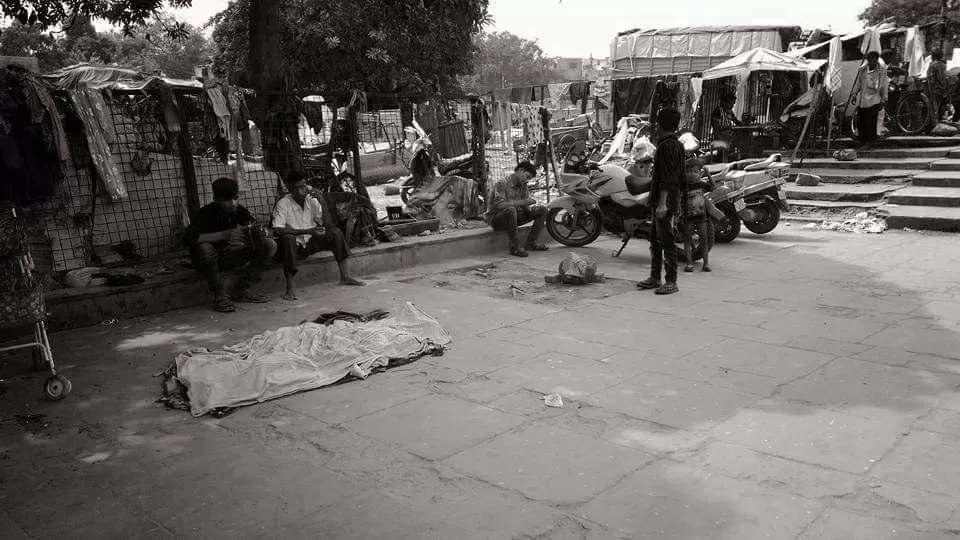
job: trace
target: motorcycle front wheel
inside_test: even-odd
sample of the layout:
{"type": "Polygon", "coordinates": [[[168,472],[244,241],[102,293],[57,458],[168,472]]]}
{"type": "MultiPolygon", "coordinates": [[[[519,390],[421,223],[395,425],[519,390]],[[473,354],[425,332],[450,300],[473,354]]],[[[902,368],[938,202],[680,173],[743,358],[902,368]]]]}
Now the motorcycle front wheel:
{"type": "Polygon", "coordinates": [[[778,202],[767,200],[759,205],[751,208],[755,214],[755,219],[744,223],[748,230],[759,235],[768,233],[774,230],[777,226],[781,218],[781,211],[778,202]]]}
{"type": "Polygon", "coordinates": [[[546,227],[549,234],[558,243],[571,247],[583,247],[595,241],[602,232],[602,214],[598,209],[586,210],[570,210],[563,208],[551,208],[546,217],[546,227]]]}
{"type": "Polygon", "coordinates": [[[741,220],[734,207],[724,204],[721,208],[724,213],[726,220],[722,222],[716,222],[715,239],[717,243],[731,243],[738,237],[741,231],[741,220]]]}

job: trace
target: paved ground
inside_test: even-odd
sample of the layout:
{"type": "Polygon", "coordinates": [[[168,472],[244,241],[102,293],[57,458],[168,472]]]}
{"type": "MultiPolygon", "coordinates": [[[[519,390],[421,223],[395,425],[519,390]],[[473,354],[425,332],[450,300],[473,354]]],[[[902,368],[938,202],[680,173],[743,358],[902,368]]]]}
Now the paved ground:
{"type": "MultiPolygon", "coordinates": [[[[795,224],[764,238],[749,236],[714,251],[715,273],[682,275],[680,295],[664,298],[634,291],[564,304],[537,304],[491,294],[432,286],[419,275],[446,270],[440,267],[378,277],[362,292],[327,286],[306,291],[298,305],[270,304],[226,317],[195,309],[53,336],[56,355],[74,381],[74,394],[59,404],[40,403],[32,380],[9,374],[0,399],[0,529],[4,538],[557,538],[793,539],[884,540],[957,538],[960,527],[960,279],[960,245],[955,237],[895,232],[877,236],[805,231],[795,224]],[[447,354],[366,379],[250,407],[218,421],[158,408],[159,372],[180,349],[234,342],[266,329],[300,321],[330,308],[361,309],[392,306],[410,299],[445,324],[457,340],[447,354]],[[546,408],[542,395],[561,392],[565,408],[546,408]],[[47,415],[30,422],[24,413],[47,415]]],[[[642,243],[635,243],[618,262],[608,256],[615,242],[607,239],[584,251],[597,257],[608,277],[642,278],[648,258],[642,243]]],[[[559,262],[561,250],[528,258],[534,282],[559,262]]],[[[450,268],[490,261],[456,261],[450,268]]]]}

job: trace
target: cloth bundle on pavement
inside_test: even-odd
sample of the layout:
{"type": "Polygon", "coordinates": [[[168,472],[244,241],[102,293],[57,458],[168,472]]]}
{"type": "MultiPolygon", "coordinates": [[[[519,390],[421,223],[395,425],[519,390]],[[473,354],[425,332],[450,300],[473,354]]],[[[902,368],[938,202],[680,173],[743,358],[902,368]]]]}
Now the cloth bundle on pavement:
{"type": "Polygon", "coordinates": [[[248,405],[332,384],[351,374],[365,378],[374,368],[385,368],[394,363],[405,363],[424,355],[441,353],[452,340],[448,332],[434,319],[409,302],[398,312],[386,318],[364,322],[333,321],[330,325],[310,323],[268,331],[241,343],[215,350],[197,349],[179,355],[165,374],[164,394],[176,394],[178,388],[185,387],[191,413],[195,416],[201,416],[215,410],[248,405]]]}
{"type": "Polygon", "coordinates": [[[558,269],[559,273],[555,276],[547,276],[544,280],[548,283],[558,283],[574,285],[580,285],[603,282],[605,279],[604,274],[597,274],[598,264],[594,258],[570,252],[564,258],[559,265],[558,269]]]}

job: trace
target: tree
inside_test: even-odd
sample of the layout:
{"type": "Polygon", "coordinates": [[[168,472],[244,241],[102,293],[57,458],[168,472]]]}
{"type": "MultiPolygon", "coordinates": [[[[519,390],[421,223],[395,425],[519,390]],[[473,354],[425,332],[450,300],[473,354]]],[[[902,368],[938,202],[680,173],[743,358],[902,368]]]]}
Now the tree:
{"type": "Polygon", "coordinates": [[[872,4],[860,15],[860,19],[872,24],[877,24],[891,18],[896,24],[904,26],[938,25],[933,33],[928,33],[928,39],[943,38],[953,43],[960,41],[960,6],[956,0],[873,0],[872,4]],[[939,26],[944,15],[946,16],[946,26],[939,26]]]}
{"type": "Polygon", "coordinates": [[[4,28],[0,34],[0,55],[7,56],[36,56],[41,72],[52,71],[63,67],[69,63],[69,52],[65,49],[63,40],[59,40],[48,33],[44,32],[38,27],[24,25],[15,21],[11,26],[4,28]]]}
{"type": "MultiPolygon", "coordinates": [[[[69,35],[74,25],[79,24],[81,28],[85,25],[90,25],[90,19],[102,19],[123,27],[125,32],[142,25],[149,19],[159,14],[165,5],[174,8],[190,7],[192,0],[114,0],[110,1],[68,0],[64,1],[50,0],[1,0],[0,5],[0,16],[7,19],[14,19],[24,25],[34,26],[44,30],[54,27],[63,27],[69,35]]],[[[169,29],[170,33],[182,35],[182,24],[169,29]]]]}
{"type": "Polygon", "coordinates": [[[209,64],[213,54],[213,48],[210,41],[200,32],[190,26],[183,27],[189,33],[185,38],[175,39],[167,31],[175,22],[170,15],[161,14],[142,27],[134,30],[125,36],[117,33],[111,34],[111,38],[116,42],[118,64],[148,73],[159,72],[168,77],[179,78],[192,78],[195,66],[209,64]]]}
{"type": "Polygon", "coordinates": [[[334,92],[356,89],[386,92],[398,90],[416,94],[459,90],[458,77],[471,72],[474,49],[472,37],[487,21],[487,0],[307,0],[282,4],[266,2],[280,7],[276,13],[276,30],[268,36],[279,41],[280,54],[263,58],[263,40],[250,40],[256,28],[249,26],[250,33],[241,30],[254,21],[265,23],[270,21],[252,17],[250,9],[263,0],[239,0],[214,19],[213,39],[219,50],[215,58],[215,71],[222,76],[263,73],[262,69],[251,70],[254,65],[277,69],[289,78],[293,86],[316,87],[334,92]]]}
{"type": "Polygon", "coordinates": [[[557,74],[553,60],[545,56],[543,51],[535,41],[525,39],[508,32],[483,33],[475,37],[475,46],[478,51],[475,58],[472,76],[465,78],[464,85],[470,92],[483,93],[505,87],[545,84],[556,80],[557,74]]]}

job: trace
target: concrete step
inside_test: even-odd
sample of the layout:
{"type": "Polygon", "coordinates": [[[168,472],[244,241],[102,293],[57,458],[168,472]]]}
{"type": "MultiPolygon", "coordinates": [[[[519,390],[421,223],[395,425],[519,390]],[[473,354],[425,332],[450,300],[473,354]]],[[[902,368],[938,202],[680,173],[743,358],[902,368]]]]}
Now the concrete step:
{"type": "Polygon", "coordinates": [[[943,187],[919,187],[913,186],[899,190],[888,197],[888,203],[909,206],[918,206],[941,207],[960,208],[960,189],[943,187]]]}
{"type": "MultiPolygon", "coordinates": [[[[934,147],[932,148],[881,148],[873,150],[862,151],[858,153],[861,159],[891,159],[914,158],[926,158],[930,159],[947,158],[950,153],[956,152],[957,157],[960,157],[960,148],[953,149],[934,147]]],[[[804,157],[809,158],[827,158],[832,156],[836,149],[829,150],[823,149],[813,149],[803,153],[804,157]]],[[[792,155],[792,151],[766,151],[766,156],[775,153],[780,153],[788,158],[792,155]]]]}
{"type": "Polygon", "coordinates": [[[933,162],[930,167],[932,170],[941,171],[960,171],[960,159],[947,158],[949,159],[943,159],[933,162]]]}
{"type": "MultiPolygon", "coordinates": [[[[956,147],[960,142],[960,137],[911,136],[894,136],[883,139],[878,143],[881,148],[933,148],[956,147]]],[[[832,140],[831,147],[848,147],[855,142],[848,138],[832,140]]]]}
{"type": "Polygon", "coordinates": [[[953,159],[960,159],[960,148],[957,149],[951,150],[950,150],[947,155],[948,158],[953,159]]]}
{"type": "Polygon", "coordinates": [[[924,206],[912,206],[887,204],[880,207],[881,213],[886,214],[887,226],[893,229],[900,229],[909,228],[917,230],[928,230],[954,232],[960,232],[960,208],[943,208],[924,206]]]}
{"type": "Polygon", "coordinates": [[[927,169],[937,160],[933,158],[902,158],[898,159],[862,158],[855,161],[839,161],[832,158],[808,158],[797,162],[799,169],[833,169],[856,170],[878,170],[901,169],[927,169]]]}
{"type": "Polygon", "coordinates": [[[863,202],[880,201],[889,194],[905,188],[905,185],[877,184],[821,184],[817,186],[800,186],[787,184],[787,195],[791,203],[802,201],[847,202],[863,202]]]}
{"type": "Polygon", "coordinates": [[[915,175],[912,180],[912,185],[924,187],[933,187],[960,188],[960,171],[930,171],[915,175]]]}
{"type": "Polygon", "coordinates": [[[921,169],[914,169],[910,170],[904,169],[872,170],[842,169],[809,168],[804,167],[797,170],[807,174],[819,176],[822,183],[841,184],[894,183],[898,181],[905,182],[914,176],[929,171],[921,169]]]}
{"type": "Polygon", "coordinates": [[[863,202],[849,201],[830,201],[808,200],[790,200],[790,213],[795,214],[800,210],[827,210],[858,209],[865,211],[879,208],[887,203],[883,200],[863,202]]]}

